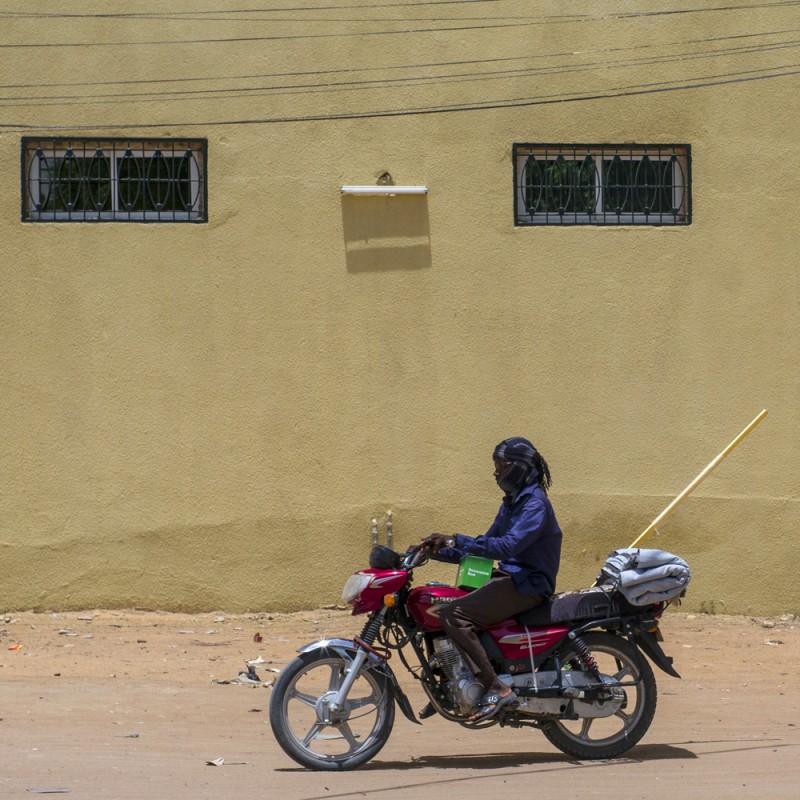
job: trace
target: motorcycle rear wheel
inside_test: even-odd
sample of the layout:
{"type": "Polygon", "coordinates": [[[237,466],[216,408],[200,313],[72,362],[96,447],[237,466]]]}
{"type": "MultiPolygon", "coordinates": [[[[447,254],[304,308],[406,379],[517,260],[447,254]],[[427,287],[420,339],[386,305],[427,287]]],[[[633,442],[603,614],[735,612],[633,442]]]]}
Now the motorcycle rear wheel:
{"type": "MultiPolygon", "coordinates": [[[[600,673],[607,679],[627,683],[638,680],[637,685],[624,687],[625,701],[615,713],[607,717],[583,718],[576,720],[554,720],[543,725],[542,730],[550,742],[563,752],[581,759],[605,759],[619,756],[637,744],[651,724],[657,706],[657,690],[652,668],[628,641],[618,636],[603,632],[586,633],[582,638],[598,665],[600,673]]],[[[574,658],[565,657],[564,662],[577,666],[577,654],[573,653],[574,658]]]]}
{"type": "Polygon", "coordinates": [[[393,696],[386,677],[375,670],[362,670],[350,691],[344,709],[331,715],[326,705],[342,684],[347,663],[343,657],[331,651],[317,650],[300,655],[286,667],[273,688],[270,705],[270,724],[280,747],[294,760],[309,769],[335,771],[352,769],[362,765],[374,757],[386,743],[393,727],[395,709],[393,696]]]}

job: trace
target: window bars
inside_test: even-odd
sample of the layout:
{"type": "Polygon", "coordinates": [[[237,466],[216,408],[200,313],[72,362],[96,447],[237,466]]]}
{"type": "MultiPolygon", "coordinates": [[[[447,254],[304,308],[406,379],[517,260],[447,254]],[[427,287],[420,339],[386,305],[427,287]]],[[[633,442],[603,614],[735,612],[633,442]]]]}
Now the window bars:
{"type": "Polygon", "coordinates": [[[207,185],[206,180],[207,140],[149,139],[48,139],[24,137],[22,141],[22,221],[41,222],[207,222],[207,185]]]}
{"type": "Polygon", "coordinates": [[[685,225],[691,222],[690,145],[660,145],[514,144],[513,156],[515,175],[515,225],[685,225]]]}

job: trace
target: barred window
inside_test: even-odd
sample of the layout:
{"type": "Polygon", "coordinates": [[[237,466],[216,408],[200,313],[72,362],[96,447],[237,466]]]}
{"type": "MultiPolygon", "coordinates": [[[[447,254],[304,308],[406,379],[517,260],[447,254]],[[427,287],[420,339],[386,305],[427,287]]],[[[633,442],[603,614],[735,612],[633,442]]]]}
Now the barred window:
{"type": "Polygon", "coordinates": [[[82,139],[24,137],[22,141],[22,220],[34,222],[207,222],[206,140],[150,139],[82,139]]]}
{"type": "Polygon", "coordinates": [[[691,223],[690,145],[660,145],[514,144],[515,192],[515,225],[561,225],[565,224],[622,225],[681,225],[691,223]]]}

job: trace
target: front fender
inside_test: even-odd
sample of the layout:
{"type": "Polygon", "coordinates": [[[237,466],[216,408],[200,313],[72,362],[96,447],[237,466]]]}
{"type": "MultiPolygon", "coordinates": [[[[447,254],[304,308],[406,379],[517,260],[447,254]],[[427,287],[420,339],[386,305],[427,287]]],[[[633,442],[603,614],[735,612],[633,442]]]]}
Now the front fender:
{"type": "MultiPolygon", "coordinates": [[[[421,724],[415,717],[408,699],[400,687],[395,675],[386,660],[382,659],[373,653],[368,652],[369,668],[374,669],[384,675],[388,680],[393,696],[404,716],[415,724],[421,724]]],[[[319,640],[298,648],[298,652],[302,654],[318,650],[332,650],[344,659],[351,660],[358,649],[357,645],[351,640],[340,638],[333,638],[319,640]]]]}
{"type": "MultiPolygon", "coordinates": [[[[352,659],[353,655],[357,650],[357,647],[352,639],[334,638],[317,640],[302,647],[297,650],[300,654],[322,649],[330,649],[342,656],[346,658],[352,659]]],[[[368,653],[369,660],[374,664],[386,665],[384,661],[372,653],[368,653]]]]}

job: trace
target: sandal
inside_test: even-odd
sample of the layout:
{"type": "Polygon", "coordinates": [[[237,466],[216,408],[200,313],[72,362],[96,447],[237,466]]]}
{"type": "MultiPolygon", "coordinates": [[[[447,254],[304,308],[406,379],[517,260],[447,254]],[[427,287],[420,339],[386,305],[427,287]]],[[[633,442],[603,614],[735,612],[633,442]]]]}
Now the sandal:
{"type": "Polygon", "coordinates": [[[502,709],[506,707],[518,704],[518,699],[516,694],[512,690],[509,694],[501,696],[494,692],[485,694],[481,699],[478,709],[467,721],[472,722],[482,722],[493,718],[502,709]]]}
{"type": "Polygon", "coordinates": [[[429,702],[418,713],[418,717],[422,720],[427,719],[435,715],[437,712],[433,704],[429,702]]]}

